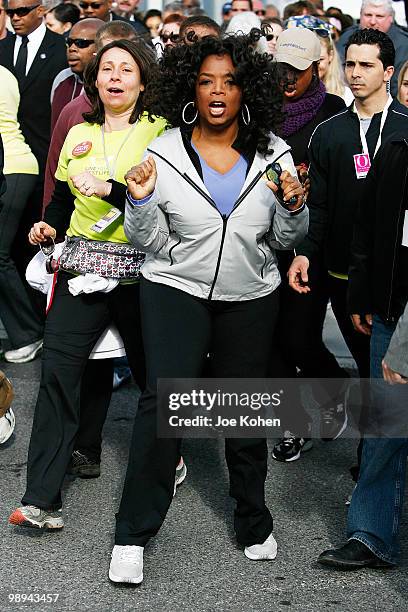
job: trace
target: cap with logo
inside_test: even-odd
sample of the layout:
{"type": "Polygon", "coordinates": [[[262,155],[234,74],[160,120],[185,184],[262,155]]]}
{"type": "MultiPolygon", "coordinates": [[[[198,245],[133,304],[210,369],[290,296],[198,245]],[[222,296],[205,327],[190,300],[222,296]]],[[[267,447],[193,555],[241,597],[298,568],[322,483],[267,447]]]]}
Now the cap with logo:
{"type": "Polygon", "coordinates": [[[276,62],[288,64],[299,70],[306,70],[314,62],[320,60],[321,51],[321,47],[319,39],[315,33],[310,30],[302,28],[294,28],[283,31],[280,35],[277,42],[274,58],[276,62]]]}

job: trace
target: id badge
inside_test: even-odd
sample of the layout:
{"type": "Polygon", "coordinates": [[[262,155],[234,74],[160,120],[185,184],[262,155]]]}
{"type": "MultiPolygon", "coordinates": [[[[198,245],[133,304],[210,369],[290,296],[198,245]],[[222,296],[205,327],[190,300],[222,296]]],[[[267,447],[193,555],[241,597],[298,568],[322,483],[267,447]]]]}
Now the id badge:
{"type": "Polygon", "coordinates": [[[353,156],[356,174],[356,179],[364,179],[366,178],[371,166],[370,155],[361,153],[363,154],[357,154],[353,156]]]}
{"type": "Polygon", "coordinates": [[[91,225],[91,230],[97,233],[101,233],[110,225],[114,222],[122,215],[121,211],[115,208],[112,208],[102,217],[92,226],[91,225]]]}

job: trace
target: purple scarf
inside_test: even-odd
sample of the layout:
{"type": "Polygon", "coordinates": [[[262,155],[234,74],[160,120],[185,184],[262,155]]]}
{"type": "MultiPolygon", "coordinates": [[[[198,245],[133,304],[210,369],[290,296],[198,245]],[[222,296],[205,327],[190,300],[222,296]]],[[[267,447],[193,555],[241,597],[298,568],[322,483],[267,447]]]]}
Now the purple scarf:
{"type": "Polygon", "coordinates": [[[284,111],[286,115],[280,130],[280,134],[282,138],[287,138],[298,131],[312,120],[317,114],[324,102],[326,94],[326,90],[323,82],[319,79],[315,85],[312,83],[310,88],[306,91],[300,99],[293,102],[284,104],[284,111]]]}

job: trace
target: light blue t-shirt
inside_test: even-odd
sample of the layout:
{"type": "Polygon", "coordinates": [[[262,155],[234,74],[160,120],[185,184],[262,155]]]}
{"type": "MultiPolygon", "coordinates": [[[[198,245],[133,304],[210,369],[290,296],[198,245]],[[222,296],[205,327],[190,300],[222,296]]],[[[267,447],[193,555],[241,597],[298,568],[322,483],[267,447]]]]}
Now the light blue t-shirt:
{"type": "Polygon", "coordinates": [[[231,212],[245,182],[247,167],[247,162],[241,154],[235,165],[226,174],[221,174],[209,166],[201,156],[196,147],[191,143],[200,160],[203,176],[203,181],[212,198],[221,214],[228,216],[231,212]]]}

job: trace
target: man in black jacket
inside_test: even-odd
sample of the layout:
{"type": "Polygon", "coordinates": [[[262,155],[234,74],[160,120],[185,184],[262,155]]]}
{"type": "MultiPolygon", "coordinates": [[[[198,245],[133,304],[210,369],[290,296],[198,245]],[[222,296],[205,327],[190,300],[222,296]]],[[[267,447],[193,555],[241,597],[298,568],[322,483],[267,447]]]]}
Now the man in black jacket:
{"type": "Polygon", "coordinates": [[[376,424],[376,437],[364,437],[359,479],[351,501],[347,524],[348,542],[340,548],[324,551],[318,559],[320,563],[345,570],[366,567],[382,567],[397,564],[399,550],[398,535],[403,501],[408,447],[406,408],[408,404],[408,387],[404,383],[408,382],[400,374],[408,373],[408,356],[406,350],[407,329],[400,326],[407,326],[408,275],[408,139],[398,139],[384,145],[374,162],[365,183],[356,221],[349,274],[349,308],[356,327],[366,337],[371,337],[371,399],[368,411],[370,422],[376,424]],[[382,381],[383,375],[392,387],[382,381]],[[405,309],[405,317],[400,319],[405,309]],[[398,333],[394,334],[398,323],[398,333]]]}
{"type": "MultiPolygon", "coordinates": [[[[311,189],[309,199],[310,221],[308,234],[296,250],[297,254],[289,270],[289,285],[299,293],[306,293],[311,290],[308,285],[308,269],[322,260],[328,272],[328,294],[321,299],[330,298],[333,310],[343,336],[356,362],[362,379],[369,377],[369,339],[354,330],[346,307],[347,278],[354,219],[369,167],[380,145],[401,134],[408,134],[408,110],[398,102],[391,99],[387,92],[388,83],[392,75],[395,56],[393,44],[387,35],[377,30],[358,30],[349,40],[346,52],[346,77],[355,97],[353,106],[318,126],[311,139],[309,148],[311,189]]],[[[334,414],[335,405],[331,419],[329,414],[323,426],[322,437],[334,438],[344,425],[346,415],[345,411],[334,414]]]]}

